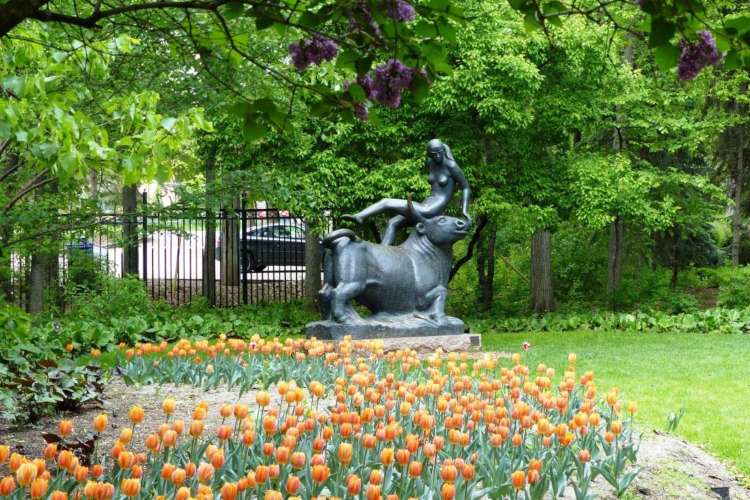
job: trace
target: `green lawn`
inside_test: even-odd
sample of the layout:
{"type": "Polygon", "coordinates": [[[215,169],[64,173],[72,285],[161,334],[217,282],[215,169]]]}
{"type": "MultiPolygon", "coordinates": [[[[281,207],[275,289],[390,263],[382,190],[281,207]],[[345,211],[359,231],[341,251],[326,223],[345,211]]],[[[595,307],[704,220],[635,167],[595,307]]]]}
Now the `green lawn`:
{"type": "Polygon", "coordinates": [[[578,356],[578,369],[581,374],[587,370],[594,370],[600,395],[612,386],[620,388],[626,401],[635,400],[638,404],[637,422],[644,428],[665,430],[668,414],[684,405],[686,412],[676,432],[691,442],[699,444],[737,467],[745,476],[750,474],[750,336],[736,335],[636,334],[616,332],[599,333],[591,332],[557,333],[542,332],[517,334],[485,333],[482,339],[484,350],[519,352],[523,341],[533,344],[526,361],[533,368],[541,361],[560,370],[565,366],[567,354],[574,351],[578,356]]]}

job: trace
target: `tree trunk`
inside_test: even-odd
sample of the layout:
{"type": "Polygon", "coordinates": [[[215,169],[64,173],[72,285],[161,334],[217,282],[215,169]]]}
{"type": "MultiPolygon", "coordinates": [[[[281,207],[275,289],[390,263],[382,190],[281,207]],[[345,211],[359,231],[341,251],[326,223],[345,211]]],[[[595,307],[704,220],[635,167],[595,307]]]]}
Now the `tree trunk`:
{"type": "Polygon", "coordinates": [[[318,293],[321,288],[321,264],[322,260],[320,243],[317,235],[312,228],[310,224],[307,224],[305,234],[305,253],[304,258],[305,262],[304,293],[305,301],[311,306],[317,309],[318,305],[318,293]]]}
{"type": "Polygon", "coordinates": [[[740,124],[738,132],[738,142],[734,184],[734,208],[732,222],[732,242],[731,246],[732,262],[735,266],[740,264],[741,242],[743,229],[742,216],[742,190],[744,179],[744,132],[740,124]]]}
{"type": "MultiPolygon", "coordinates": [[[[226,212],[222,221],[221,234],[221,264],[220,268],[221,280],[223,286],[238,286],[240,282],[240,221],[234,212],[230,210],[226,212]]],[[[233,207],[236,211],[241,208],[241,200],[237,197],[233,202],[233,207]]]]}
{"type": "Polygon", "coordinates": [[[44,300],[45,290],[49,282],[51,255],[43,250],[39,250],[34,252],[31,257],[31,264],[27,302],[27,312],[31,314],[37,314],[42,312],[44,308],[44,300]]]}
{"type": "Polygon", "coordinates": [[[10,240],[10,228],[0,227],[0,291],[6,302],[10,303],[14,300],[12,277],[12,272],[11,251],[6,246],[6,242],[10,240]]]}
{"type": "Polygon", "coordinates": [[[122,189],[122,201],[124,218],[123,223],[123,241],[122,274],[123,277],[130,274],[138,275],[138,266],[139,262],[138,247],[138,238],[137,215],[136,216],[138,191],[136,185],[124,186],[122,189]]]}
{"type": "Polygon", "coordinates": [[[491,309],[494,296],[495,253],[495,246],[497,230],[491,221],[487,226],[487,230],[482,235],[477,246],[476,264],[477,268],[480,294],[479,299],[479,306],[482,311],[487,311],[491,309]]]}
{"type": "Polygon", "coordinates": [[[531,283],[532,305],[533,311],[540,313],[552,311],[556,308],[553,295],[551,252],[552,244],[552,236],[549,230],[538,230],[532,235],[531,252],[531,274],[530,279],[531,283]]]}
{"type": "Polygon", "coordinates": [[[676,289],[677,284],[679,267],[678,252],[678,247],[680,235],[678,228],[673,230],[672,254],[671,263],[672,271],[670,283],[673,290],[676,289]]]}
{"type": "Polygon", "coordinates": [[[213,209],[212,199],[212,195],[214,191],[215,173],[215,148],[212,148],[206,161],[205,172],[207,193],[206,191],[206,220],[204,242],[204,258],[202,270],[202,292],[210,306],[216,306],[216,268],[215,237],[216,223],[215,219],[216,215],[213,209]]]}
{"type": "Polygon", "coordinates": [[[608,253],[608,268],[607,291],[608,296],[612,299],[612,304],[614,307],[614,298],[620,287],[623,273],[623,264],[625,251],[624,232],[624,224],[622,218],[618,216],[613,223],[610,224],[610,231],[608,253]]]}

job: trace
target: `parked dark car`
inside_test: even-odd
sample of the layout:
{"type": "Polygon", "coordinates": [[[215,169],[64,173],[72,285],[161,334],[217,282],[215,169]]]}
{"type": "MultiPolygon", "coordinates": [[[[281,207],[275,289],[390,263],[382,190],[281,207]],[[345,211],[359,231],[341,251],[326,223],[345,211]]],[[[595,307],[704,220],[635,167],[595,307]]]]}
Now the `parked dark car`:
{"type": "MultiPolygon", "coordinates": [[[[305,253],[305,227],[294,223],[275,223],[247,229],[244,241],[240,238],[240,256],[234,258],[238,260],[241,255],[243,262],[242,268],[247,272],[256,272],[261,271],[268,266],[303,266],[305,253]]],[[[222,256],[220,239],[219,245],[216,249],[216,259],[221,260],[222,256]]]]}

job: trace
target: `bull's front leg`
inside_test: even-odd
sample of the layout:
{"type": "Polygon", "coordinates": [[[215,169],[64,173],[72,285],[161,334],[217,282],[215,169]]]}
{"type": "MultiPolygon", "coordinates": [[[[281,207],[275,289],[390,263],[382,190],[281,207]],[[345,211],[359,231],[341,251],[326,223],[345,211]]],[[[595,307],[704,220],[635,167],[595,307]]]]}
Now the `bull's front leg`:
{"type": "Polygon", "coordinates": [[[446,316],[444,310],[448,292],[447,288],[441,285],[432,289],[426,296],[426,300],[429,305],[426,312],[428,317],[433,320],[438,322],[446,316]]]}

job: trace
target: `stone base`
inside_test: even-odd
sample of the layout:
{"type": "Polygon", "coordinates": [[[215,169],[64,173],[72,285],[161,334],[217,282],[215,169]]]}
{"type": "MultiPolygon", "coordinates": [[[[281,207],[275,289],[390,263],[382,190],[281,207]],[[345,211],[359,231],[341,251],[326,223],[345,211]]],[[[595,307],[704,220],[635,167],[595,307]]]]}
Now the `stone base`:
{"type": "Polygon", "coordinates": [[[447,335],[433,336],[413,337],[391,338],[382,340],[384,353],[398,350],[409,349],[416,351],[419,354],[431,354],[439,348],[444,352],[458,352],[477,351],[481,349],[481,336],[478,334],[461,334],[459,335],[447,335]]]}
{"type": "Polygon", "coordinates": [[[406,338],[413,339],[421,337],[456,336],[464,334],[465,326],[462,320],[454,317],[446,316],[438,322],[408,314],[395,316],[381,315],[364,318],[357,322],[344,324],[329,320],[318,321],[310,323],[305,326],[305,333],[308,338],[314,337],[321,340],[332,340],[339,341],[348,335],[354,340],[406,338]]]}

